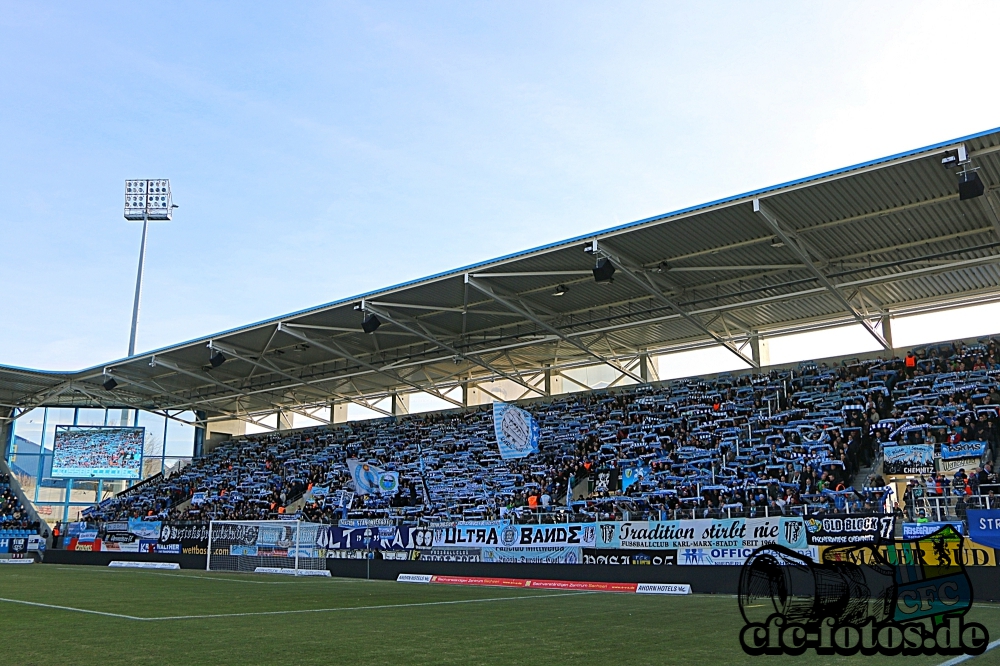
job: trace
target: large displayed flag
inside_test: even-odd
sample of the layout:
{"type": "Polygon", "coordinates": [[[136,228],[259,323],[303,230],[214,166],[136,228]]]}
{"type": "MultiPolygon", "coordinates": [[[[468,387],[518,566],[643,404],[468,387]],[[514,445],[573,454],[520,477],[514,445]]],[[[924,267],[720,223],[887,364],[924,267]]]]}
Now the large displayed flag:
{"type": "Polygon", "coordinates": [[[397,472],[388,472],[379,467],[366,463],[362,463],[357,459],[348,459],[349,470],[355,485],[356,493],[361,495],[376,494],[395,494],[398,490],[399,480],[397,472]]]}
{"type": "Polygon", "coordinates": [[[636,466],[623,467],[621,473],[621,488],[623,492],[634,483],[644,478],[650,470],[647,466],[640,465],[636,466]]]}
{"type": "Polygon", "coordinates": [[[493,402],[493,409],[494,425],[499,451],[503,459],[523,458],[533,453],[537,453],[540,434],[539,426],[529,412],[509,404],[500,402],[493,402]]]}

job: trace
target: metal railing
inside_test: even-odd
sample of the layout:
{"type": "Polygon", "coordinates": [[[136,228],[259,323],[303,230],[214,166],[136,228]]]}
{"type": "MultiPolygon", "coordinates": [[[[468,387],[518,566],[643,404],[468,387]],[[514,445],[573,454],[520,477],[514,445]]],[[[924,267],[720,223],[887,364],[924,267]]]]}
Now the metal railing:
{"type": "Polygon", "coordinates": [[[1000,508],[1000,485],[980,486],[980,493],[973,495],[960,494],[944,495],[931,495],[920,498],[915,502],[913,507],[907,506],[904,511],[907,522],[913,522],[918,518],[922,517],[935,522],[960,521],[965,519],[967,509],[988,509],[1000,508]],[[984,495],[983,490],[987,491],[984,495]]]}

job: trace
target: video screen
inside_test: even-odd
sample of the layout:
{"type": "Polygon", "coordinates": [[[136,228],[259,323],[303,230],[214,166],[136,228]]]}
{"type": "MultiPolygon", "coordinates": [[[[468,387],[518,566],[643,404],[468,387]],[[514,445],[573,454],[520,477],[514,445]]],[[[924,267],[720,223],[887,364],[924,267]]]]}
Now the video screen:
{"type": "Polygon", "coordinates": [[[141,480],[144,433],[144,427],[80,426],[56,426],[53,450],[52,477],[67,478],[122,479],[141,480]]]}

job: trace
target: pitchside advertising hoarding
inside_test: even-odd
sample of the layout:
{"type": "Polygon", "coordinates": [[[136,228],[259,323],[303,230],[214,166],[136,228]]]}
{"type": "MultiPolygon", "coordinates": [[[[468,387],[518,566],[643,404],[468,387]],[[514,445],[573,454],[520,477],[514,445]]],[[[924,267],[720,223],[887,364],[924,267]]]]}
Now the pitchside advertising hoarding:
{"type": "MultiPolygon", "coordinates": [[[[814,562],[835,561],[855,556],[860,546],[900,561],[911,555],[893,551],[894,522],[892,516],[835,514],[826,516],[687,520],[675,521],[625,521],[544,525],[517,525],[502,521],[453,522],[421,526],[399,526],[380,521],[346,521],[338,525],[299,524],[297,552],[295,548],[295,522],[273,527],[248,524],[216,524],[213,536],[213,554],[241,555],[281,554],[334,559],[358,559],[373,558],[446,562],[479,562],[628,565],[636,566],[739,565],[759,546],[780,545],[814,562]]],[[[69,525],[67,548],[75,550],[205,555],[208,551],[209,525],[136,520],[104,523],[99,529],[80,522],[69,525]]],[[[995,546],[1000,545],[1000,511],[976,512],[969,510],[970,536],[956,555],[965,565],[996,566],[995,546]]],[[[926,535],[931,525],[905,524],[907,538],[926,535]]]]}

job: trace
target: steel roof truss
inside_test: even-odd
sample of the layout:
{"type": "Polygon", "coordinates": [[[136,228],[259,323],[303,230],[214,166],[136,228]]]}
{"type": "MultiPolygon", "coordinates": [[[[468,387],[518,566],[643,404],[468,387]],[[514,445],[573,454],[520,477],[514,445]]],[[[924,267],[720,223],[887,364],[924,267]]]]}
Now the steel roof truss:
{"type": "Polygon", "coordinates": [[[794,232],[782,225],[774,213],[759,199],[755,198],[753,202],[753,210],[761,216],[775,233],[782,241],[816,277],[826,289],[856,321],[864,327],[886,351],[891,351],[891,346],[875,328],[873,324],[848,301],[839,290],[825,275],[814,262],[810,255],[820,256],[815,250],[811,250],[794,232]]]}
{"type": "Polygon", "coordinates": [[[516,296],[507,294],[501,295],[495,287],[480,282],[468,274],[466,278],[467,283],[504,306],[520,314],[525,318],[553,334],[602,363],[608,365],[619,372],[624,372],[639,383],[643,383],[641,378],[625,370],[613,361],[602,356],[583,343],[569,337],[557,329],[545,322],[532,312],[529,306],[516,296]]]}
{"type": "Polygon", "coordinates": [[[661,287],[655,283],[653,277],[638,264],[624,257],[603,243],[595,242],[596,248],[596,254],[606,257],[624,274],[641,288],[671,308],[684,319],[694,325],[704,333],[736,355],[751,367],[756,368],[760,366],[751,358],[742,353],[736,345],[716,333],[703,323],[699,318],[684,310],[665,294],[661,287]]]}
{"type": "MultiPolygon", "coordinates": [[[[457,357],[480,366],[507,379],[530,389],[531,387],[518,377],[510,375],[482,359],[475,354],[471,355],[464,353],[442,341],[430,333],[420,322],[400,313],[389,313],[386,309],[374,307],[372,303],[363,302],[362,307],[372,313],[384,318],[406,331],[433,344],[457,357]]],[[[451,403],[455,401],[448,399],[451,403]]]]}

